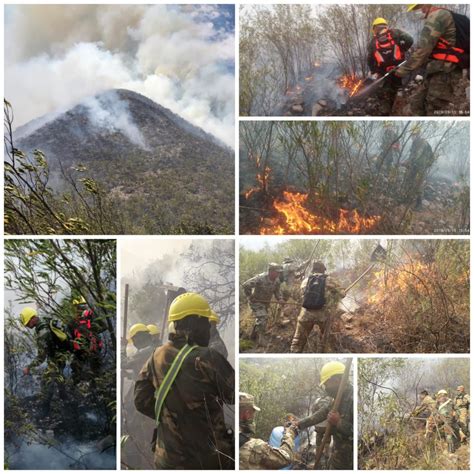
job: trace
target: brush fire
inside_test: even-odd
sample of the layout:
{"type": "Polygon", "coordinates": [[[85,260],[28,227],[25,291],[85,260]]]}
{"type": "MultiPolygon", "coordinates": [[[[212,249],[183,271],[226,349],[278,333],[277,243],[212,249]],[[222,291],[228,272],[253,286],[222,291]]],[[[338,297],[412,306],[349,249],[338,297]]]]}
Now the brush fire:
{"type": "Polygon", "coordinates": [[[262,218],[259,233],[261,235],[309,234],[330,234],[334,233],[355,234],[365,233],[375,227],[382,217],[376,216],[364,217],[356,210],[338,209],[337,216],[333,219],[320,215],[315,214],[309,210],[308,193],[301,193],[288,191],[284,191],[282,197],[273,199],[273,210],[277,213],[276,217],[270,218],[262,218]]]}

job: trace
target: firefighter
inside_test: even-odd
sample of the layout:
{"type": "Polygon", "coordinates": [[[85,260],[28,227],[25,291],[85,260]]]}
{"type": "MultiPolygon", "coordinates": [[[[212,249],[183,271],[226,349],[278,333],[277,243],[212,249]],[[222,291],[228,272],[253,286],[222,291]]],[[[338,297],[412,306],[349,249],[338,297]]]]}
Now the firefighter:
{"type": "Polygon", "coordinates": [[[154,345],[157,346],[161,345],[162,342],[161,337],[161,333],[158,327],[154,324],[148,324],[147,327],[152,339],[154,345]]]}
{"type": "Polygon", "coordinates": [[[460,114],[452,100],[455,95],[465,94],[462,90],[462,70],[469,68],[469,19],[463,15],[456,14],[445,8],[437,7],[431,4],[410,4],[407,11],[412,12],[425,22],[424,24],[417,47],[407,62],[394,73],[398,78],[402,78],[423,67],[426,76],[417,92],[411,99],[411,109],[413,115],[455,115],[460,114]]]}
{"type": "MultiPolygon", "coordinates": [[[[409,50],[413,43],[413,38],[407,33],[398,29],[390,29],[387,21],[383,18],[377,18],[373,21],[372,28],[373,36],[368,46],[367,64],[371,73],[371,78],[375,80],[393,69],[405,60],[405,53],[409,50]]],[[[398,90],[402,85],[402,80],[391,74],[385,80],[378,94],[381,115],[391,115],[393,105],[398,90]]]]}
{"type": "Polygon", "coordinates": [[[156,469],[234,469],[234,434],[225,425],[223,404],[234,404],[234,369],[220,353],[209,348],[212,311],[207,300],[197,293],[184,293],[175,298],[169,308],[168,320],[170,325],[169,341],[156,349],[143,367],[135,384],[135,405],[137,410],[155,421],[157,427],[154,439],[154,459],[156,469]]]}
{"type": "Polygon", "coordinates": [[[61,324],[51,318],[42,316],[40,319],[36,310],[30,307],[25,307],[20,314],[20,320],[23,326],[27,328],[35,331],[35,342],[37,350],[37,356],[23,370],[23,375],[30,375],[32,369],[36,369],[46,361],[47,368],[41,375],[40,400],[41,405],[40,410],[40,416],[45,417],[49,416],[51,403],[55,393],[57,391],[61,400],[65,400],[66,396],[63,373],[66,362],[68,351],[68,340],[67,335],[61,328],[61,324]]]}
{"type": "Polygon", "coordinates": [[[105,322],[96,315],[93,309],[89,308],[84,297],[81,295],[72,300],[72,304],[75,309],[75,314],[73,320],[69,323],[68,327],[72,337],[73,358],[71,362],[71,367],[73,378],[75,384],[89,380],[93,385],[95,382],[95,377],[100,373],[102,362],[101,352],[103,344],[100,334],[106,330],[105,322]]]}

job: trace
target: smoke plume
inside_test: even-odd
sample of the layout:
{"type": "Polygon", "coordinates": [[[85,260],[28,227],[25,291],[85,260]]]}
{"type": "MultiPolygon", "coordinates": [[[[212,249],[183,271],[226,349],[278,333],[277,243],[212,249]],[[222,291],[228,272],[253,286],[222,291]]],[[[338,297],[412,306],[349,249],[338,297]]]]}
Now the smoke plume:
{"type": "Polygon", "coordinates": [[[234,33],[233,6],[125,5],[10,5],[5,8],[5,95],[15,109],[15,125],[19,126],[48,113],[71,106],[87,97],[111,88],[126,88],[142,94],[162,105],[232,146],[234,142],[234,33]]]}

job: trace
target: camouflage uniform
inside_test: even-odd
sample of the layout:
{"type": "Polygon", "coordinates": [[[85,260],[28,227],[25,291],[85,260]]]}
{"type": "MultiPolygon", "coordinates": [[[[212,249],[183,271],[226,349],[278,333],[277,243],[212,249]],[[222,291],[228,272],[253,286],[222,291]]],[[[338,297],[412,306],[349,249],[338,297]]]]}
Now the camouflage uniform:
{"type": "Polygon", "coordinates": [[[55,323],[51,318],[45,317],[41,317],[34,328],[35,332],[35,341],[37,348],[37,357],[27,366],[30,370],[36,368],[47,360],[47,369],[41,374],[41,393],[42,415],[45,416],[49,414],[51,402],[57,388],[60,399],[64,400],[66,396],[64,387],[63,372],[66,363],[67,351],[67,342],[61,342],[54,334],[50,326],[55,323]]]}
{"type": "MultiPolygon", "coordinates": [[[[351,384],[348,384],[343,394],[340,406],[338,411],[341,417],[340,423],[337,427],[333,427],[331,433],[334,442],[333,451],[329,463],[329,469],[334,470],[353,470],[353,388],[351,384]]],[[[324,430],[327,417],[333,406],[333,399],[329,396],[319,401],[317,407],[317,411],[313,414],[299,421],[298,425],[301,430],[305,429],[311,426],[317,426],[324,430]]]]}
{"type": "Polygon", "coordinates": [[[255,324],[253,334],[262,333],[267,322],[269,307],[273,295],[277,300],[281,300],[280,289],[280,279],[270,280],[267,272],[258,275],[250,279],[243,283],[243,288],[246,295],[249,300],[250,307],[255,317],[255,324]]]}
{"type": "MultiPolygon", "coordinates": [[[[234,370],[221,354],[206,347],[196,347],[185,360],[164,402],[156,435],[155,453],[154,457],[156,469],[234,469],[234,443],[232,433],[226,428],[222,404],[234,404],[234,370]]],[[[135,405],[138,411],[155,420],[155,392],[162,382],[174,359],[180,350],[187,343],[183,335],[170,335],[170,341],[155,350],[142,369],[135,385],[135,405]]]]}
{"type": "MultiPolygon", "coordinates": [[[[253,470],[262,469],[275,470],[284,468],[292,463],[294,454],[295,444],[295,430],[288,428],[284,431],[280,447],[278,448],[273,447],[268,443],[260,439],[254,437],[254,430],[252,421],[248,423],[240,421],[239,432],[239,470],[253,470]]],[[[254,407],[253,396],[241,392],[239,405],[241,409],[247,405],[258,410],[258,408],[254,407]]]]}
{"type": "Polygon", "coordinates": [[[456,42],[456,29],[452,14],[448,10],[432,7],[427,17],[416,49],[406,64],[400,67],[395,74],[399,77],[403,77],[425,65],[426,67],[426,77],[416,94],[412,97],[411,108],[413,115],[426,115],[457,114],[451,102],[453,96],[457,94],[461,86],[462,70],[454,63],[435,59],[430,57],[440,37],[444,38],[453,47],[456,42]]]}
{"type": "MultiPolygon", "coordinates": [[[[326,303],[322,309],[318,310],[313,310],[302,308],[297,320],[297,324],[294,336],[291,345],[290,352],[295,353],[303,352],[305,346],[309,335],[314,326],[317,325],[321,336],[323,335],[329,317],[336,311],[338,303],[344,296],[344,290],[337,281],[337,280],[330,276],[327,276],[325,290],[326,303]]],[[[314,273],[302,282],[301,288],[304,294],[304,292],[310,278],[318,274],[314,273]]]]}
{"type": "Polygon", "coordinates": [[[447,399],[446,401],[441,403],[438,407],[438,415],[437,417],[444,432],[448,447],[448,452],[453,453],[455,449],[454,445],[455,435],[458,431],[458,428],[454,418],[454,405],[452,399],[447,399]]]}
{"type": "MultiPolygon", "coordinates": [[[[382,85],[377,91],[377,97],[379,104],[380,115],[391,115],[392,109],[398,89],[402,86],[402,80],[392,74],[385,79],[382,85]]],[[[379,66],[375,58],[376,46],[376,37],[374,36],[371,40],[368,46],[367,64],[368,64],[370,72],[373,74],[378,73],[381,77],[389,71],[383,65],[379,66]]],[[[394,41],[403,53],[409,50],[413,43],[413,38],[407,33],[398,29],[390,29],[389,31],[394,41]]],[[[402,59],[393,62],[393,67],[399,64],[404,60],[402,59]]]]}
{"type": "Polygon", "coordinates": [[[403,184],[403,190],[402,197],[407,204],[414,204],[416,208],[421,208],[424,190],[425,182],[431,167],[436,160],[431,147],[427,141],[416,135],[413,140],[409,158],[406,163],[406,171],[403,184]]]}
{"type": "Polygon", "coordinates": [[[399,144],[398,139],[399,135],[392,127],[384,129],[384,133],[382,138],[381,149],[381,153],[378,158],[377,163],[377,172],[383,172],[388,175],[391,171],[394,164],[394,160],[398,165],[399,151],[399,144]]]}
{"type": "Polygon", "coordinates": [[[423,399],[420,406],[415,409],[412,415],[416,417],[423,415],[424,419],[426,416],[425,431],[425,437],[431,437],[436,431],[436,422],[434,418],[437,408],[437,404],[435,400],[430,396],[426,395],[423,399]]]}
{"type": "Polygon", "coordinates": [[[468,434],[468,427],[469,411],[470,399],[469,395],[463,392],[458,394],[455,399],[455,408],[458,420],[460,427],[464,434],[468,434]]]}

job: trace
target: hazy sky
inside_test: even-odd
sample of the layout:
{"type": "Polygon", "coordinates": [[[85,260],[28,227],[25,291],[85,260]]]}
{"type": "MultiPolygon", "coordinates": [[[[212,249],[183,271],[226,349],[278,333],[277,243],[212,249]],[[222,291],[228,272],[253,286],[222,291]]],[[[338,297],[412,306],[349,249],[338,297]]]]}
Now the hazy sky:
{"type": "Polygon", "coordinates": [[[65,109],[86,97],[111,88],[125,88],[141,93],[217,137],[230,146],[234,146],[234,9],[233,5],[46,5],[7,5],[5,9],[5,97],[12,103],[15,114],[15,127],[58,109],[65,109]]]}
{"type": "Polygon", "coordinates": [[[192,239],[180,239],[160,240],[156,239],[138,240],[133,239],[129,240],[122,240],[120,243],[120,264],[122,277],[128,277],[134,273],[138,274],[142,272],[145,267],[152,262],[166,255],[177,255],[188,249],[192,242],[192,239]]]}

